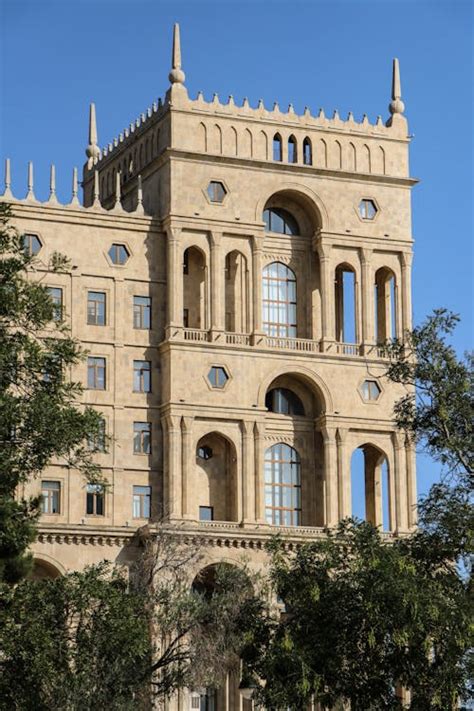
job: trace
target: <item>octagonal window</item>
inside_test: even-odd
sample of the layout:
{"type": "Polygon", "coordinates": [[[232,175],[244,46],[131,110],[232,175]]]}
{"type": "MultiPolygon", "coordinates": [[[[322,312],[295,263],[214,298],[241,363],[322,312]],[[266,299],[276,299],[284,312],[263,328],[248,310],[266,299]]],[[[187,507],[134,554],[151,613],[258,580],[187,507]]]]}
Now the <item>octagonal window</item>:
{"type": "Polygon", "coordinates": [[[214,366],[209,369],[208,375],[208,379],[210,383],[213,388],[224,388],[225,385],[229,378],[228,374],[224,368],[219,366],[214,366]]]}
{"type": "Polygon", "coordinates": [[[364,399],[368,401],[377,401],[381,393],[381,388],[375,380],[365,380],[362,385],[362,394],[364,399]]]}
{"type": "Polygon", "coordinates": [[[374,201],[370,199],[362,199],[359,205],[359,213],[361,218],[365,220],[373,220],[378,212],[377,207],[374,201]]]}
{"type": "Polygon", "coordinates": [[[227,193],[227,191],[224,186],[222,182],[218,181],[211,181],[208,186],[207,191],[210,201],[216,203],[222,203],[227,193]]]}
{"type": "Polygon", "coordinates": [[[42,247],[42,244],[39,238],[36,234],[22,234],[22,245],[25,252],[28,256],[34,256],[39,253],[42,247]]]}
{"type": "Polygon", "coordinates": [[[111,245],[108,254],[113,264],[120,265],[124,265],[130,257],[130,254],[127,248],[122,244],[115,243],[111,245]]]}

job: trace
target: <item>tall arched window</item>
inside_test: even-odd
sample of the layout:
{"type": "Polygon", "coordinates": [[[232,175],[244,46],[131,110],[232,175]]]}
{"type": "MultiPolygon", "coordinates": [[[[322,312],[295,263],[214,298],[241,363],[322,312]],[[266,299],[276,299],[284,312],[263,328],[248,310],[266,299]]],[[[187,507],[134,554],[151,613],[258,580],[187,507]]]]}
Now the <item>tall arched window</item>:
{"type": "Polygon", "coordinates": [[[274,135],[273,142],[273,160],[276,161],[282,161],[282,141],[281,137],[278,133],[274,135]]]}
{"type": "Polygon", "coordinates": [[[298,526],[301,522],[301,469],[300,458],[297,451],[287,444],[278,443],[266,450],[265,457],[265,514],[267,523],[275,525],[298,526]]]}
{"type": "Polygon", "coordinates": [[[397,293],[395,276],[391,270],[385,267],[378,269],[375,275],[375,335],[378,343],[383,343],[387,340],[396,338],[397,330],[396,314],[397,302],[397,293]]]}
{"type": "Polygon", "coordinates": [[[275,262],[266,266],[263,271],[263,286],[262,290],[263,302],[263,328],[266,334],[270,336],[290,337],[295,338],[297,334],[296,307],[296,278],[294,272],[282,263],[275,262]]]}
{"type": "Polygon", "coordinates": [[[288,162],[291,163],[297,163],[297,143],[296,139],[292,134],[288,140],[288,162]]]}
{"type": "Polygon", "coordinates": [[[297,222],[293,216],[288,211],[281,208],[266,208],[263,213],[263,219],[265,223],[266,231],[279,233],[280,234],[295,235],[299,234],[299,227],[297,222]]]}
{"type": "Polygon", "coordinates": [[[279,414],[304,416],[305,414],[303,405],[299,397],[289,389],[285,388],[273,388],[266,393],[265,404],[269,411],[279,414]]]}
{"type": "Polygon", "coordinates": [[[307,137],[306,137],[303,142],[303,161],[304,165],[312,165],[312,149],[311,140],[307,137]]]}

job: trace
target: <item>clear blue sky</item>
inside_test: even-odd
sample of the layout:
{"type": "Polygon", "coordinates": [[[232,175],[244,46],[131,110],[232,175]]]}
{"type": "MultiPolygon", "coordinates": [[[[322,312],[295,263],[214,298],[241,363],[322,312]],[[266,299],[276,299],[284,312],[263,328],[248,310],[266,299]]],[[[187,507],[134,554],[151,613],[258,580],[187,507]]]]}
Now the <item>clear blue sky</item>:
{"type": "MultiPolygon", "coordinates": [[[[473,2],[469,0],[222,0],[218,1],[144,0],[0,0],[1,102],[0,158],[11,157],[14,194],[24,196],[27,160],[34,160],[37,197],[47,198],[49,162],[56,163],[59,198],[69,200],[72,167],[84,163],[89,101],[96,101],[100,146],[105,145],[164,92],[168,84],[172,23],[179,20],[181,27],[183,64],[191,97],[201,89],[208,99],[215,91],[223,98],[232,93],[237,102],[247,96],[252,106],[262,97],[268,107],[277,100],[283,109],[291,101],[299,113],[308,105],[314,113],[322,106],[329,115],[336,107],[344,118],[351,109],[357,118],[366,112],[372,122],[379,113],[387,119],[392,57],[400,58],[403,97],[413,139],[411,150],[411,173],[422,181],[413,191],[414,275],[414,309],[416,322],[437,306],[445,306],[461,314],[462,320],[454,342],[460,352],[472,346],[473,195],[473,2]]],[[[419,489],[425,490],[436,469],[422,458],[419,463],[419,489]]]]}

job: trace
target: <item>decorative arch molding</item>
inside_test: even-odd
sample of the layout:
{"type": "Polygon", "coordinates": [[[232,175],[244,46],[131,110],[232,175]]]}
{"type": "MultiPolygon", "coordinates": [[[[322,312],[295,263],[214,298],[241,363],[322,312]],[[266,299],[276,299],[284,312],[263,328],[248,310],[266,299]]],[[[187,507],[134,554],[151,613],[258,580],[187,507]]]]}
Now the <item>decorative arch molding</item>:
{"type": "Polygon", "coordinates": [[[309,188],[303,184],[289,181],[285,181],[278,184],[278,189],[269,194],[261,195],[257,200],[255,216],[256,221],[261,221],[265,206],[272,196],[282,193],[287,193],[291,198],[291,194],[297,198],[302,199],[303,206],[306,207],[311,215],[320,226],[321,230],[325,231],[330,229],[330,223],[328,211],[320,197],[309,188]]]}
{"type": "Polygon", "coordinates": [[[198,433],[193,438],[193,451],[195,451],[197,447],[199,442],[205,438],[211,436],[216,435],[220,437],[226,441],[231,448],[233,456],[238,457],[239,446],[234,440],[232,436],[227,432],[225,432],[221,429],[211,428],[202,433],[198,433]]]}
{"type": "Polygon", "coordinates": [[[55,569],[59,575],[64,575],[68,572],[65,566],[56,559],[49,555],[45,553],[33,552],[33,562],[44,563],[46,567],[51,567],[55,569]]]}
{"type": "Polygon", "coordinates": [[[286,366],[281,366],[270,373],[261,383],[259,389],[257,402],[259,408],[265,408],[265,399],[266,393],[272,382],[279,377],[284,375],[289,376],[293,375],[300,376],[305,380],[316,395],[320,397],[323,413],[325,414],[333,412],[333,403],[331,394],[326,384],[322,378],[304,366],[296,365],[286,366]]]}

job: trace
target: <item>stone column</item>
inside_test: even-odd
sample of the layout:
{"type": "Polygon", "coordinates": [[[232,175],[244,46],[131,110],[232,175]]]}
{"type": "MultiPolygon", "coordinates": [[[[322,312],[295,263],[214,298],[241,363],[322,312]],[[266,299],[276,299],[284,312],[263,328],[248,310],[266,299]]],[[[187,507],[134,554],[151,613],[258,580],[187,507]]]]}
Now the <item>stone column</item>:
{"type": "Polygon", "coordinates": [[[328,527],[336,525],[338,521],[338,509],[337,462],[336,439],[336,427],[323,427],[321,430],[323,436],[324,446],[324,485],[325,507],[325,523],[328,527]]]}
{"type": "Polygon", "coordinates": [[[395,527],[397,532],[402,531],[407,531],[408,527],[407,504],[407,490],[406,488],[407,478],[404,437],[400,432],[392,432],[394,470],[393,474],[395,487],[395,512],[396,520],[395,527]]]}
{"type": "Polygon", "coordinates": [[[242,435],[242,493],[243,523],[255,522],[255,476],[253,468],[255,459],[253,449],[253,439],[254,421],[242,421],[241,425],[242,435]]]}
{"type": "Polygon", "coordinates": [[[253,336],[254,342],[260,338],[263,332],[262,323],[262,255],[261,239],[253,234],[252,243],[252,266],[253,296],[253,336]]]}
{"type": "Polygon", "coordinates": [[[364,248],[360,250],[361,268],[361,289],[362,311],[362,337],[363,353],[366,355],[370,350],[375,341],[375,336],[374,331],[375,327],[374,322],[374,305],[373,294],[374,296],[373,279],[371,266],[372,254],[372,250],[364,248]]]}
{"type": "Polygon", "coordinates": [[[164,517],[170,520],[179,519],[182,517],[182,491],[181,452],[181,417],[175,415],[167,414],[162,419],[164,439],[163,440],[165,456],[164,467],[163,497],[164,509],[164,517]]]}
{"type": "Polygon", "coordinates": [[[414,443],[407,438],[405,439],[405,452],[407,475],[407,505],[408,523],[409,529],[417,525],[417,514],[416,505],[417,501],[416,480],[416,455],[414,443]]]}
{"type": "Polygon", "coordinates": [[[319,255],[322,310],[322,331],[321,350],[325,351],[330,343],[334,342],[335,334],[334,318],[335,300],[335,292],[334,281],[330,259],[330,246],[319,243],[317,247],[318,257],[319,255]]]}
{"type": "Polygon", "coordinates": [[[190,508],[190,504],[192,484],[192,467],[194,459],[194,453],[192,447],[192,433],[194,417],[190,416],[184,416],[181,421],[182,453],[181,457],[182,481],[181,487],[182,489],[182,515],[185,519],[193,518],[190,508]]]}
{"type": "Polygon", "coordinates": [[[338,490],[339,514],[340,518],[348,517],[352,515],[351,486],[351,474],[349,453],[347,450],[347,439],[348,431],[342,428],[338,428],[336,437],[337,447],[338,490]]]}
{"type": "Polygon", "coordinates": [[[410,331],[412,328],[412,312],[411,289],[411,274],[412,254],[407,252],[401,252],[401,291],[402,313],[402,321],[403,337],[406,330],[410,331]]]}
{"type": "Polygon", "coordinates": [[[223,282],[224,267],[221,261],[221,240],[222,234],[213,230],[210,234],[210,257],[211,267],[210,302],[211,318],[212,340],[216,340],[225,328],[224,319],[224,306],[225,296],[223,282]]]}
{"type": "Polygon", "coordinates": [[[173,337],[183,325],[183,277],[182,258],[180,240],[181,228],[168,228],[167,233],[167,289],[168,311],[168,321],[166,329],[167,337],[173,337]]]}
{"type": "Polygon", "coordinates": [[[255,520],[260,523],[265,523],[265,506],[264,489],[265,485],[264,472],[264,442],[265,422],[255,422],[254,429],[254,459],[255,503],[255,520]]]}

